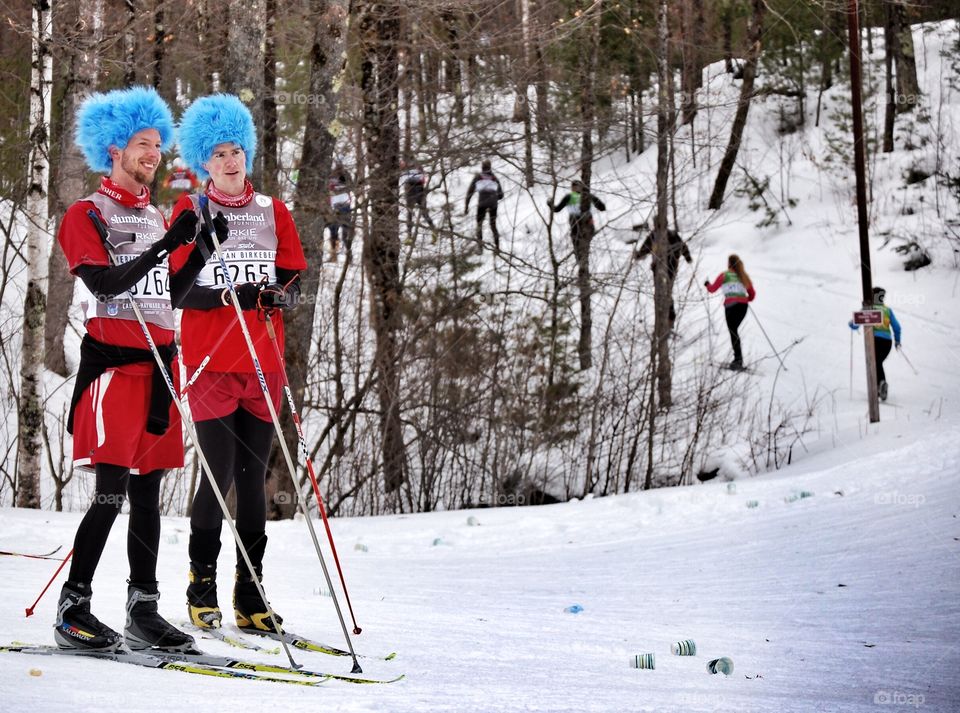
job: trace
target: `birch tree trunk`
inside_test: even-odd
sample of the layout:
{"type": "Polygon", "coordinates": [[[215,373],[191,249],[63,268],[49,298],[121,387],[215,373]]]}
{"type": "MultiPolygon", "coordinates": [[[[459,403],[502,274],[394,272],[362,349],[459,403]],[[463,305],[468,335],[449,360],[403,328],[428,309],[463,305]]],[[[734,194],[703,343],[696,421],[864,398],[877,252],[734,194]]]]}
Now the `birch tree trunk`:
{"type": "MultiPolygon", "coordinates": [[[[103,0],[78,0],[76,23],[71,37],[63,100],[61,108],[62,126],[59,137],[59,157],[54,190],[53,212],[57,222],[70,205],[84,195],[88,176],[85,161],[73,138],[75,131],[75,116],[77,107],[96,87],[99,64],[99,49],[103,32],[103,0]]],[[[45,367],[63,377],[68,375],[64,346],[64,339],[74,292],[74,280],[70,278],[68,267],[62,250],[51,250],[48,265],[48,284],[44,342],[45,367]]]]}
{"type": "Polygon", "coordinates": [[[30,144],[28,190],[25,208],[28,223],[27,238],[27,285],[24,303],[23,336],[21,355],[18,438],[16,506],[34,508],[40,508],[40,476],[44,411],[41,391],[42,383],[44,320],[46,308],[47,266],[50,231],[48,209],[50,106],[52,79],[52,61],[49,49],[51,38],[51,6],[48,0],[34,0],[32,12],[32,46],[30,102],[30,144]]]}
{"type": "Polygon", "coordinates": [[[721,163],[716,182],[709,200],[708,208],[715,210],[721,208],[727,183],[734,167],[745,127],[752,98],[757,67],[762,41],[763,20],[766,9],[765,0],[753,0],[753,12],[749,32],[749,41],[748,52],[743,71],[741,91],[728,145],[721,163]]]}

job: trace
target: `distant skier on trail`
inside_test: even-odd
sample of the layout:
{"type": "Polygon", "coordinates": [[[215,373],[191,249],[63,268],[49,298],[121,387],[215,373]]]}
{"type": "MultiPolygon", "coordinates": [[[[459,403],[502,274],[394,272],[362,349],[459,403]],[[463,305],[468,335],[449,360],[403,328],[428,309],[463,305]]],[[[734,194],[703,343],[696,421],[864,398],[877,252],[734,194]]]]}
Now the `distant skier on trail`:
{"type": "Polygon", "coordinates": [[[432,230],[436,229],[427,209],[426,201],[428,177],[418,163],[412,160],[401,160],[400,165],[401,173],[400,182],[404,189],[405,204],[407,211],[408,236],[412,238],[414,218],[415,212],[419,212],[432,230]]]}
{"type": "Polygon", "coordinates": [[[345,248],[347,252],[351,251],[352,228],[351,221],[351,200],[352,178],[341,162],[337,161],[334,165],[328,180],[327,189],[329,197],[330,215],[327,223],[330,233],[331,252],[328,260],[336,263],[339,249],[339,240],[342,235],[345,248]]]}
{"type": "MultiPolygon", "coordinates": [[[[874,303],[871,309],[881,311],[883,318],[882,324],[873,328],[878,392],[880,400],[885,401],[888,395],[888,385],[883,367],[883,363],[889,354],[893,345],[899,350],[901,346],[901,326],[892,309],[884,304],[886,290],[881,287],[874,287],[872,292],[874,303]]],[[[855,331],[859,331],[859,326],[850,321],[848,326],[855,331]]]]}
{"type": "Polygon", "coordinates": [[[605,204],[597,197],[585,189],[584,183],[578,179],[574,179],[571,184],[571,191],[566,195],[555,205],[548,200],[547,207],[554,212],[559,212],[566,209],[568,214],[571,238],[578,260],[581,253],[581,243],[583,238],[590,239],[594,234],[591,206],[601,211],[607,210],[605,204]]]}
{"type": "MultiPolygon", "coordinates": [[[[667,271],[672,294],[672,289],[678,269],[681,255],[688,264],[692,263],[692,257],[686,244],[675,230],[668,230],[667,235],[668,240],[667,255],[667,271]]],[[[650,231],[640,248],[633,255],[634,260],[642,260],[648,255],[653,255],[651,262],[651,268],[655,280],[658,269],[658,263],[653,252],[655,232],[650,231]]],[[[671,326],[675,323],[676,316],[674,303],[671,296],[669,316],[671,326]]],[[[634,226],[632,230],[642,233],[650,230],[646,223],[634,226]]]]}
{"type": "Polygon", "coordinates": [[[728,269],[720,274],[713,283],[708,280],[703,283],[709,292],[713,293],[722,288],[724,296],[725,317],[729,332],[734,353],[734,359],[729,365],[730,370],[744,370],[740,338],[737,330],[748,312],[748,303],[754,301],[756,294],[752,282],[744,267],[742,260],[735,254],[731,254],[728,259],[728,269]]]}
{"type": "Polygon", "coordinates": [[[475,191],[478,197],[476,219],[476,237],[479,251],[482,251],[482,237],[484,216],[488,215],[496,253],[500,251],[499,235],[496,222],[498,202],[503,199],[504,195],[500,182],[492,171],[490,160],[483,160],[481,167],[481,172],[475,175],[467,191],[465,202],[464,214],[468,215],[471,198],[475,191]]]}

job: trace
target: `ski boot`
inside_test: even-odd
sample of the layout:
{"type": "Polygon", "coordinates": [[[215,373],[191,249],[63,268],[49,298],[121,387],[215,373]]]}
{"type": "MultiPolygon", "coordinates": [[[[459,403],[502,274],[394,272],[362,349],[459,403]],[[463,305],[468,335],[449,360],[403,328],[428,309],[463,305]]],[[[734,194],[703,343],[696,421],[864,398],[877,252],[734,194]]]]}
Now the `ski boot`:
{"type": "Polygon", "coordinates": [[[73,649],[105,651],[117,650],[123,640],[120,634],[102,623],[90,612],[91,586],[87,584],[67,581],[63,586],[60,595],[55,626],[55,640],[58,647],[65,649],[73,649]]]}
{"type": "Polygon", "coordinates": [[[222,614],[217,601],[216,564],[199,564],[191,562],[188,587],[186,591],[189,618],[191,623],[199,628],[220,628],[222,620],[222,614]]]}
{"type": "Polygon", "coordinates": [[[728,366],[729,369],[735,371],[744,371],[745,369],[742,359],[735,358],[728,366]]]}
{"type": "Polygon", "coordinates": [[[166,651],[189,651],[195,649],[195,642],[193,637],[178,630],[158,614],[158,603],[159,595],[157,581],[144,583],[129,583],[128,589],[127,616],[124,634],[126,642],[130,649],[141,650],[150,648],[166,651]]]}
{"type": "MultiPolygon", "coordinates": [[[[273,622],[270,616],[272,609],[268,602],[265,604],[260,595],[255,582],[248,573],[238,572],[233,597],[234,610],[237,626],[242,631],[255,634],[264,634],[275,633],[273,622]]],[[[282,616],[272,611],[278,625],[282,625],[282,616]]]]}
{"type": "Polygon", "coordinates": [[[879,399],[882,401],[886,401],[888,394],[888,383],[884,380],[879,383],[878,390],[879,399]]]}

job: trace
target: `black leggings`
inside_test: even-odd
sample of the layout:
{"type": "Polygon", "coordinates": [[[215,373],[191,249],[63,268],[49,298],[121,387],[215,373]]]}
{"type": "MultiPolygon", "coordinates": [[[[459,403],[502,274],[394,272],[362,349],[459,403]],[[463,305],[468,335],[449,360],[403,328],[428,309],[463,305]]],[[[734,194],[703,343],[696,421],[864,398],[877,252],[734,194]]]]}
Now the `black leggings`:
{"type": "MultiPolygon", "coordinates": [[[[195,425],[200,445],[207,459],[215,479],[224,497],[235,483],[237,491],[237,503],[236,524],[238,529],[248,532],[261,532],[265,529],[266,507],[264,484],[274,432],[273,424],[256,417],[239,407],[235,412],[223,418],[200,421],[195,425]]],[[[204,474],[194,500],[191,517],[192,530],[214,530],[219,533],[222,523],[222,512],[208,480],[204,474]]]]}
{"type": "Polygon", "coordinates": [[[740,339],[738,333],[738,329],[747,314],[748,308],[748,303],[733,303],[725,308],[725,314],[726,322],[730,334],[735,360],[742,363],[742,352],[740,339]]]}
{"type": "Polygon", "coordinates": [[[885,381],[885,373],[883,367],[883,363],[889,354],[893,344],[892,340],[884,338],[874,335],[874,339],[877,379],[878,385],[885,381]]]}
{"type": "Polygon", "coordinates": [[[131,582],[155,582],[160,530],[159,494],[164,470],[155,470],[146,474],[130,476],[128,468],[109,464],[96,464],[96,490],[93,501],[81,522],[75,537],[74,550],[69,576],[71,582],[90,585],[113,524],[125,500],[129,499],[130,507],[127,546],[131,582]]]}
{"type": "Polygon", "coordinates": [[[477,230],[478,238],[482,233],[482,227],[485,216],[489,215],[489,220],[491,231],[495,241],[495,245],[499,246],[499,235],[496,223],[497,213],[497,203],[489,205],[478,204],[476,215],[477,230]]]}

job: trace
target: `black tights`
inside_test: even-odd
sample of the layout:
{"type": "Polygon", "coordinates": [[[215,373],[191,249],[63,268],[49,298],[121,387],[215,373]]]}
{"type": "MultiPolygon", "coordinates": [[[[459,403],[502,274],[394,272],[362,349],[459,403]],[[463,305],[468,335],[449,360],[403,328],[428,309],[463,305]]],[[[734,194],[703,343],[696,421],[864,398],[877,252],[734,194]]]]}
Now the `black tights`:
{"type": "Polygon", "coordinates": [[[874,335],[875,354],[877,378],[878,385],[885,381],[885,373],[883,367],[883,363],[889,354],[893,345],[892,340],[879,337],[874,335]]]}
{"type": "MultiPolygon", "coordinates": [[[[266,519],[265,478],[274,431],[272,423],[263,421],[241,408],[223,418],[200,421],[195,425],[199,441],[221,492],[225,497],[234,484],[237,490],[236,525],[242,536],[248,533],[263,533],[266,519]]],[[[219,551],[219,535],[222,523],[222,512],[207,478],[203,476],[194,500],[191,517],[191,561],[201,563],[214,563],[219,551]],[[211,543],[215,551],[203,546],[203,542],[211,543]]]]}
{"type": "Polygon", "coordinates": [[[129,468],[108,464],[96,464],[96,492],[92,503],[79,526],[74,540],[74,551],[69,577],[70,582],[90,585],[113,524],[125,500],[129,499],[130,507],[127,546],[131,582],[155,582],[160,529],[159,494],[164,470],[155,470],[146,474],[130,476],[129,468]]]}
{"type": "Polygon", "coordinates": [[[737,362],[742,362],[741,342],[738,333],[738,329],[747,314],[748,308],[747,303],[733,303],[725,308],[725,315],[734,353],[734,357],[737,362]]]}

